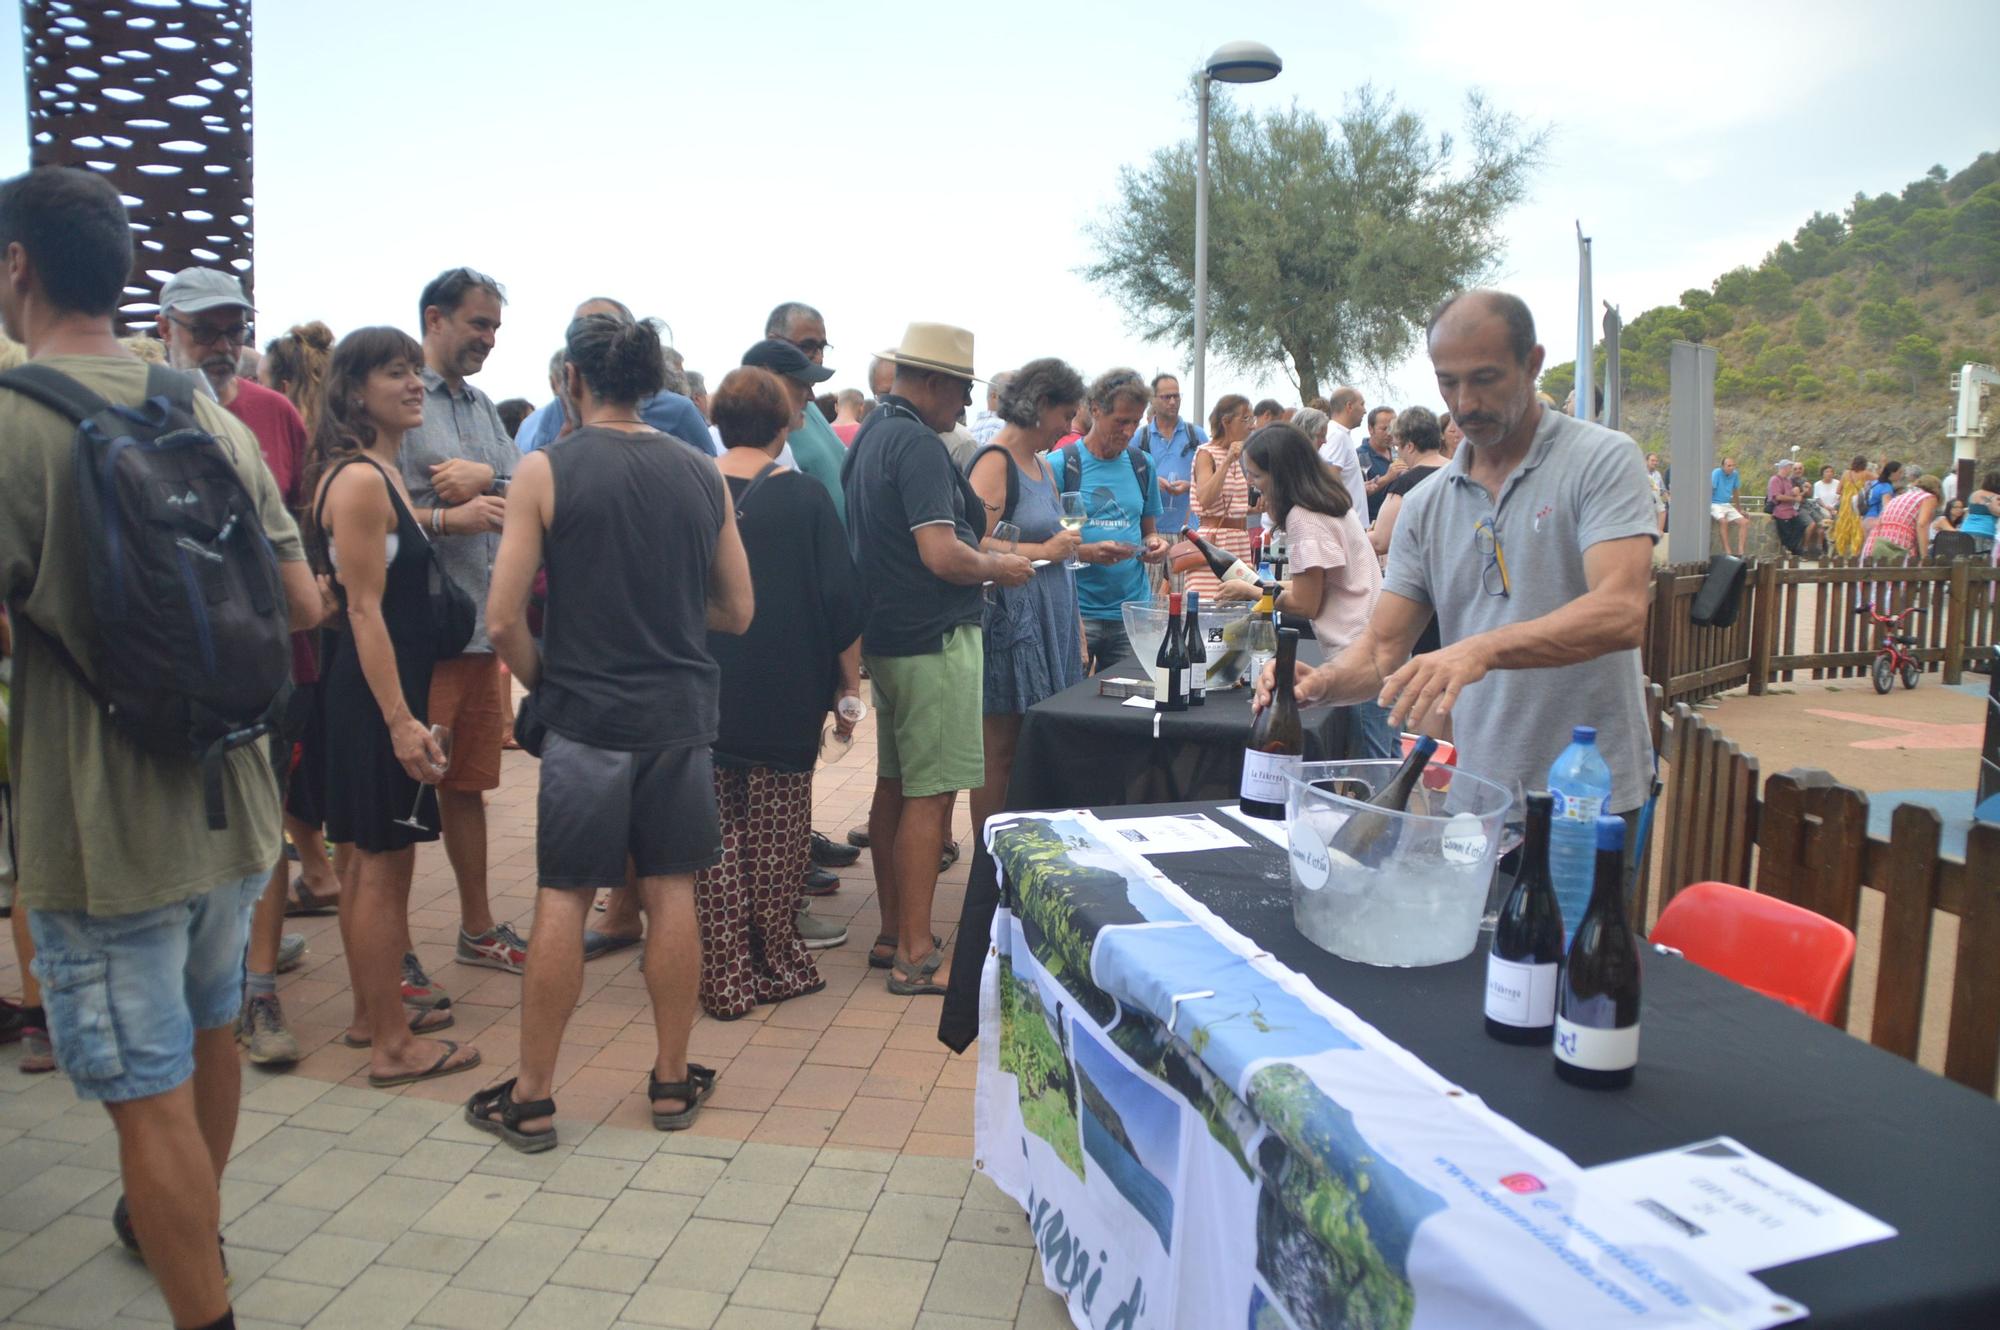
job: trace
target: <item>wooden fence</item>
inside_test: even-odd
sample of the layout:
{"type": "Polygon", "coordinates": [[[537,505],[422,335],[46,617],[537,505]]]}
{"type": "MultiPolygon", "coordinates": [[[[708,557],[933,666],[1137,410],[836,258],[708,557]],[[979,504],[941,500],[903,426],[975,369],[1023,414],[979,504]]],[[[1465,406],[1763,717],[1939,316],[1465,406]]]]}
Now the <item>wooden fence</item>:
{"type": "Polygon", "coordinates": [[[1867,566],[1854,559],[1830,559],[1809,567],[1788,559],[1759,561],[1747,574],[1740,613],[1732,626],[1719,628],[1693,624],[1689,613],[1707,570],[1705,563],[1673,565],[1656,571],[1643,655],[1647,676],[1662,687],[1665,705],[1696,702],[1740,686],[1760,695],[1774,682],[1792,682],[1801,671],[1814,679],[1865,677],[1877,651],[1880,631],[1858,608],[1877,603],[1887,612],[1914,605],[1924,612],[1906,621],[1906,630],[1920,639],[1915,653],[1927,672],[1938,672],[1946,684],[1960,683],[1964,670],[1988,644],[2000,639],[2000,569],[1966,561],[1895,569],[1867,566]]]}
{"type": "Polygon", "coordinates": [[[1635,916],[1649,924],[1680,889],[1696,881],[1718,880],[1751,887],[1832,918],[1860,935],[1857,974],[1873,973],[1871,1017],[1864,1037],[1885,1050],[1915,1061],[1927,1035],[1942,1039],[1944,1075],[1984,1094],[1994,1094],[2000,1074],[2000,825],[1974,823],[1963,861],[1940,855],[1942,826],[1936,811],[1916,804],[1895,809],[1888,839],[1869,836],[1867,796],[1815,770],[1772,775],[1759,793],[1757,764],[1681,703],[1674,705],[1662,748],[1664,785],[1651,881],[1642,878],[1635,916]],[[1952,917],[1957,940],[1947,953],[1951,982],[1932,995],[1931,965],[1946,915],[1952,917]],[[1864,890],[1882,895],[1879,926],[1862,928],[1864,890]]]}

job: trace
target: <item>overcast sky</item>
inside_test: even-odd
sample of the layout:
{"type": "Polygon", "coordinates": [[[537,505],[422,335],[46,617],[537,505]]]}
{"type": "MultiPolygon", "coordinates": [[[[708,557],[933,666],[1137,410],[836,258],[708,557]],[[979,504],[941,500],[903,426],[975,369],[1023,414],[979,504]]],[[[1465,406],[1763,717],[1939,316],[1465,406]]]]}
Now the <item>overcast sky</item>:
{"type": "MultiPolygon", "coordinates": [[[[478,382],[494,396],[545,397],[544,366],[576,301],[603,292],[668,320],[690,366],[716,380],[758,336],[770,305],[801,298],[826,312],[837,386],[863,386],[868,353],[895,342],[911,318],[971,327],[982,374],[1054,353],[1089,373],[1120,363],[1148,371],[1183,366],[1184,353],[1138,340],[1116,306],[1077,276],[1090,257],[1085,223],[1118,206],[1117,170],[1194,131],[1186,77],[1222,41],[1255,38],[1282,54],[1282,77],[1236,93],[1253,108],[1297,103],[1331,119],[1354,88],[1371,81],[1441,129],[1458,129],[1466,90],[1553,131],[1548,163],[1507,223],[1498,282],[1529,298],[1553,364],[1575,352],[1574,220],[1595,238],[1596,293],[1633,315],[1766,252],[1817,208],[1839,211],[1857,189],[1896,189],[1937,161],[1954,171],[2000,141],[1991,74],[2000,6],[1980,1],[1684,3],[1678,6],[1496,5],[1487,0],[1087,4],[1024,0],[988,11],[934,3],[696,5],[613,0],[259,0],[255,12],[256,272],[260,338],[316,316],[340,331],[384,321],[415,330],[417,292],[437,271],[463,262],[498,276],[511,297],[498,348],[478,382]]],[[[1415,357],[1384,382],[1361,382],[1370,402],[1436,404],[1426,364],[1415,357]]],[[[25,97],[0,98],[0,169],[26,166],[25,97]]],[[[1228,390],[1292,396],[1277,367],[1259,376],[1211,369],[1209,400],[1228,390]]]]}

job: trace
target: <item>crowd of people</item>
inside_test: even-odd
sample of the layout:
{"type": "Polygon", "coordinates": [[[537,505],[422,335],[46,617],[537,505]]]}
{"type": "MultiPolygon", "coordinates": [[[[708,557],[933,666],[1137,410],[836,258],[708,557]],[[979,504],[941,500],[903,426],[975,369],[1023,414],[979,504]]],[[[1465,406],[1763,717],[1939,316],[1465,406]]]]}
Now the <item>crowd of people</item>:
{"type": "MultiPolygon", "coordinates": [[[[1898,567],[1927,560],[1935,537],[1954,532],[1965,536],[1963,551],[1976,559],[1994,561],[1996,518],[2000,518],[2000,470],[1982,473],[1969,496],[1956,496],[1956,474],[1927,475],[1892,457],[1873,463],[1863,454],[1855,454],[1844,473],[1831,464],[1822,466],[1819,480],[1808,483],[1798,462],[1784,457],[1775,462],[1764,495],[1764,511],[1771,517],[1777,540],[1786,553],[1796,558],[1859,557],[1871,563],[1898,567]]],[[[1724,553],[1744,557],[1750,521],[1742,503],[1742,479],[1735,457],[1724,457],[1711,474],[1711,515],[1724,553]]],[[[1664,481],[1654,483],[1664,529],[1664,481]]],[[[1648,455],[1649,479],[1659,475],[1656,455],[1648,455]]]]}
{"type": "MultiPolygon", "coordinates": [[[[282,932],[287,913],[336,911],[353,1001],[344,1043],[367,1052],[368,1083],[389,1088],[480,1066],[411,941],[408,903],[417,845],[441,840],[457,889],[456,961],[522,975],[519,1068],[466,1100],[466,1120],[525,1152],[556,1145],[556,1066],[589,960],[638,945],[657,1036],[646,1095],[659,1130],[690,1126],[718,1078],[687,1055],[698,1010],[724,1021],[822,988],[812,952],[848,940],[807,906],[867,849],[882,921],[867,958],[894,995],[940,996],[952,978],[932,907],[961,791],[979,828],[1000,806],[1025,711],[1131,652],[1121,608],[1182,584],[1227,601],[1259,590],[1215,575],[1183,529],[1250,561],[1281,536],[1287,573],[1275,609],[1312,628],[1327,664],[1300,668],[1299,696],[1356,707],[1359,755],[1390,756],[1402,729],[1453,730],[1463,768],[1535,787],[1576,724],[1594,724],[1615,778],[1610,810],[1636,818],[1651,778],[1638,658],[1663,486],[1629,438],[1558,412],[1534,391],[1544,358],[1526,305],[1498,291],[1466,292],[1438,310],[1426,338],[1446,414],[1369,405],[1354,387],[1296,406],[1226,393],[1201,422],[1184,418],[1179,376],[1116,367],[1091,376],[1052,356],[980,379],[970,330],[920,321],[868,364],[868,387],[830,394],[826,319],[805,303],[781,304],[713,387],[619,299],[578,304],[549,363],[549,402],[495,401],[475,383],[504,326],[505,287],[472,268],[448,269],[416,293],[417,328],[296,326],[246,355],[253,308],[233,274],[192,267],[163,288],[156,346],[178,377],[146,364],[113,325],[135,252],[123,204],[101,175],[45,168],[0,184],[0,315],[31,361],[134,413],[182,397],[265,536],[291,640],[291,691],[269,739],[200,759],[137,747],[98,702],[89,676],[100,655],[69,419],[20,393],[0,391],[0,591],[13,609],[11,740],[19,877],[16,940],[33,980],[18,1019],[44,1036],[44,1058],[112,1114],[125,1175],[120,1231],[153,1267],[177,1326],[232,1325],[216,1232],[241,1076],[237,1044],[267,1067],[297,1060],[274,980],[303,942],[282,932]],[[489,886],[486,796],[515,744],[540,758],[533,926],[495,917],[489,886]],[[811,827],[813,773],[823,744],[853,734],[865,679],[876,716],[877,767],[868,820],[839,843],[811,827]]],[[[1881,545],[1905,530],[1890,499],[1870,535],[1881,545]]]]}

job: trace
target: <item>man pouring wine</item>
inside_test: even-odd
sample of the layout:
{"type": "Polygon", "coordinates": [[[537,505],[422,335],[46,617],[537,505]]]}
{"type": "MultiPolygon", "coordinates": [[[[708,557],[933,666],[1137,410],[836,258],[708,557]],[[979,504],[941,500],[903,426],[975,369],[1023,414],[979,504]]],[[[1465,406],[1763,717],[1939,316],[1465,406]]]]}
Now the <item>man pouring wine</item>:
{"type": "MultiPolygon", "coordinates": [[[[1448,299],[1429,322],[1429,349],[1440,393],[1466,441],[1435,481],[1407,495],[1393,536],[1380,601],[1363,634],[1322,667],[1295,666],[1295,693],[1301,704],[1381,702],[1393,729],[1417,729],[1450,717],[1460,768],[1524,789],[1539,788],[1575,725],[1594,726],[1614,780],[1607,810],[1632,816],[1646,801],[1652,768],[1639,653],[1650,595],[1652,542],[1659,537],[1642,457],[1630,437],[1544,408],[1534,395],[1544,358],[1527,305],[1511,294],[1476,289],[1448,299]],[[1413,658],[1410,650],[1434,613],[1447,647],[1413,658]]],[[[1257,707],[1266,706],[1274,685],[1269,671],[1259,681],[1257,707]]]]}

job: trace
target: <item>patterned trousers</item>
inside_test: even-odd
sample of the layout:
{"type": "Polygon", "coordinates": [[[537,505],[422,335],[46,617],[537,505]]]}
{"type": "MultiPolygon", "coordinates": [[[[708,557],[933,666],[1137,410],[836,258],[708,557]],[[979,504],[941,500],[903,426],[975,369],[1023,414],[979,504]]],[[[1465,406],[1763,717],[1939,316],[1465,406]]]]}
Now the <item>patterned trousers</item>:
{"type": "Polygon", "coordinates": [[[801,886],[808,871],[812,773],[717,766],[714,773],[723,844],[720,863],[695,874],[695,893],[703,953],[700,1003],[711,1016],[733,1020],[757,1006],[817,991],[824,985],[795,925],[801,886]]]}

